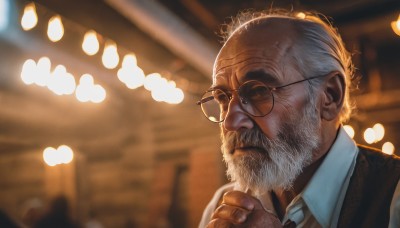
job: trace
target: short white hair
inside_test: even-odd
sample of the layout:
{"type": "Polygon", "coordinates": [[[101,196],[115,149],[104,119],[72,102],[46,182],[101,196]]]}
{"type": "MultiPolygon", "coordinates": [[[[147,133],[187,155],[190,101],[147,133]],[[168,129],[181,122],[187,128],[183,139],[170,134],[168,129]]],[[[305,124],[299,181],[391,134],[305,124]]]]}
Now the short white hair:
{"type": "MultiPolygon", "coordinates": [[[[297,65],[299,72],[305,77],[309,77],[326,75],[332,72],[338,72],[344,77],[345,91],[343,106],[339,115],[339,120],[342,124],[349,119],[352,111],[356,107],[350,98],[350,91],[352,88],[352,80],[354,77],[354,69],[350,54],[346,49],[343,41],[336,28],[334,28],[327,18],[320,14],[309,12],[302,12],[280,10],[273,10],[257,12],[248,11],[242,12],[232,19],[232,22],[223,26],[222,35],[224,44],[235,32],[253,21],[268,20],[276,18],[287,18],[291,23],[297,38],[292,49],[293,51],[293,60],[297,65]]],[[[310,83],[309,97],[313,102],[315,89],[322,80],[311,80],[310,83]]]]}

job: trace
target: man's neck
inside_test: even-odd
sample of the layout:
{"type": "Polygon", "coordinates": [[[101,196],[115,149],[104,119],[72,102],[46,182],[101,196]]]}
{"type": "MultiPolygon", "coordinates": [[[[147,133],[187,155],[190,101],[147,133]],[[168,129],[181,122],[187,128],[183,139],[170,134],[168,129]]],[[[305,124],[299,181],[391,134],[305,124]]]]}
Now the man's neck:
{"type": "Polygon", "coordinates": [[[279,190],[273,191],[271,195],[272,197],[272,201],[279,218],[282,219],[286,212],[286,208],[297,195],[302,192],[305,187],[320,165],[324,159],[326,154],[313,163],[305,168],[301,174],[296,179],[292,188],[288,190],[279,190]]]}

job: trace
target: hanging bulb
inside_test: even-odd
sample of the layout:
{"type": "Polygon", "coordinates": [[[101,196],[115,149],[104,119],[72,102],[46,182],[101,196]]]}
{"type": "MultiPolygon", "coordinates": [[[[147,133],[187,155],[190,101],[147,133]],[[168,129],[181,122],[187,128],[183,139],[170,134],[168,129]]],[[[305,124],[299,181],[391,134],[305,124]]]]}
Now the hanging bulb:
{"type": "Polygon", "coordinates": [[[115,43],[111,41],[108,41],[105,46],[104,51],[102,57],[102,61],[104,66],[108,69],[113,69],[118,65],[119,61],[119,56],[117,51],[117,47],[115,43]]]}
{"type": "Polygon", "coordinates": [[[61,19],[61,17],[57,15],[58,16],[54,16],[49,20],[47,33],[49,38],[52,42],[55,42],[60,41],[64,34],[64,28],[61,19]]]}
{"type": "Polygon", "coordinates": [[[26,5],[24,9],[24,13],[21,20],[21,24],[22,28],[26,31],[31,29],[35,27],[37,25],[38,19],[36,11],[35,5],[32,1],[32,3],[26,5]]]}
{"type": "Polygon", "coordinates": [[[136,67],[137,65],[137,59],[135,54],[131,53],[126,55],[125,55],[122,62],[122,67],[125,68],[136,67]]]}
{"type": "Polygon", "coordinates": [[[400,14],[398,18],[396,21],[392,21],[391,24],[392,29],[396,35],[397,34],[399,37],[400,35],[400,14]]]}
{"type": "Polygon", "coordinates": [[[99,50],[99,41],[98,41],[96,32],[92,30],[89,31],[84,34],[84,39],[82,44],[82,48],[85,53],[90,56],[95,55],[99,50]]]}

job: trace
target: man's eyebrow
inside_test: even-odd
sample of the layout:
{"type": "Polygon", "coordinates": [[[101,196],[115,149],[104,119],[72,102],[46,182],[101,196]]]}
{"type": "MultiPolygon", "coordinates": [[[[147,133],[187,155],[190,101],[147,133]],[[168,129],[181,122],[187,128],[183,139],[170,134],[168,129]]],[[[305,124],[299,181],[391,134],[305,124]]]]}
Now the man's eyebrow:
{"type": "Polygon", "coordinates": [[[260,81],[268,85],[276,85],[279,83],[278,79],[274,76],[262,70],[255,70],[257,71],[252,71],[248,72],[244,75],[243,80],[247,81],[250,80],[255,80],[260,81]]]}

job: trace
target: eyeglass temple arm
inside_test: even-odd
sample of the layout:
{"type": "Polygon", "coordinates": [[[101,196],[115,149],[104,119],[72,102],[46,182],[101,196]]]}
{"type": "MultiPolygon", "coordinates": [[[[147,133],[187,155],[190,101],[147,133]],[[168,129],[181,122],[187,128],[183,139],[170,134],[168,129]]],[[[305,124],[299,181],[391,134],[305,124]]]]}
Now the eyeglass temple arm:
{"type": "Polygon", "coordinates": [[[270,88],[273,90],[279,89],[285,87],[295,84],[300,83],[306,81],[307,81],[318,78],[324,77],[327,75],[323,75],[321,76],[317,76],[311,77],[298,81],[291,83],[281,86],[270,88]]]}
{"type": "Polygon", "coordinates": [[[209,101],[214,99],[214,97],[213,96],[209,96],[209,97],[204,98],[196,102],[197,105],[201,105],[201,104],[209,101]]]}

